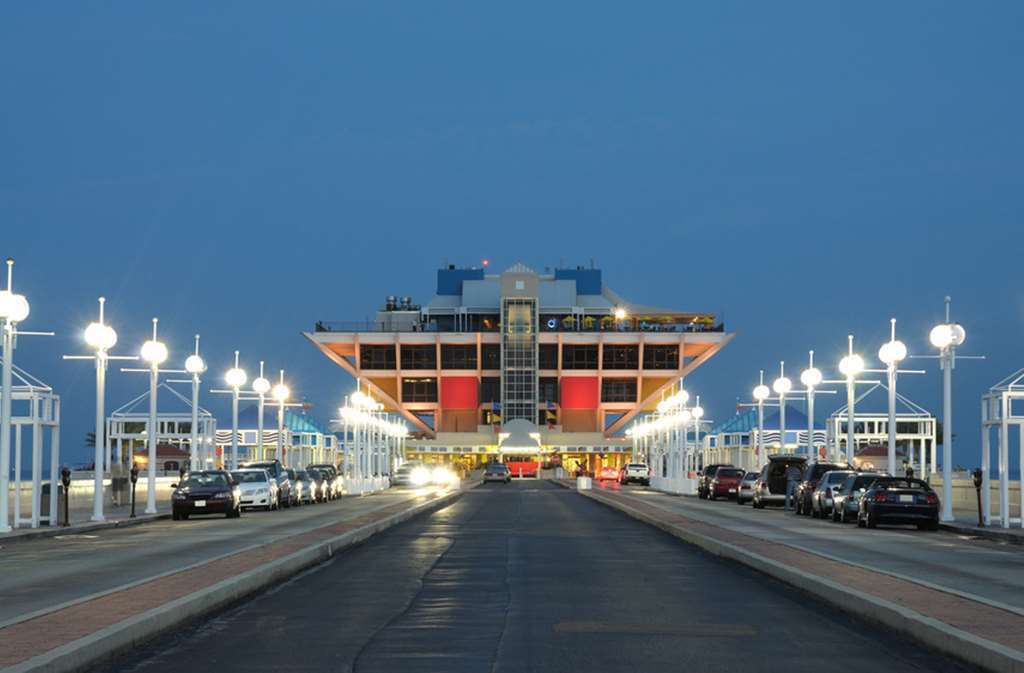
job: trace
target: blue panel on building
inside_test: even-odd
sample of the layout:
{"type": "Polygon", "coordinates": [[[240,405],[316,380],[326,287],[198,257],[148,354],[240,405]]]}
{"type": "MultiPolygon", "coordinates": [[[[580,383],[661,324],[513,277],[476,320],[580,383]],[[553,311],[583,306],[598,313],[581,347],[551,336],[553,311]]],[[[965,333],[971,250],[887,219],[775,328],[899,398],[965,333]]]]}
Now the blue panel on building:
{"type": "Polygon", "coordinates": [[[480,280],[484,279],[484,269],[440,269],[437,273],[437,289],[436,293],[439,295],[462,295],[462,283],[466,280],[480,280]]]}
{"type": "Polygon", "coordinates": [[[555,280],[576,280],[577,294],[586,295],[600,295],[602,291],[602,272],[598,269],[555,269],[555,280]]]}

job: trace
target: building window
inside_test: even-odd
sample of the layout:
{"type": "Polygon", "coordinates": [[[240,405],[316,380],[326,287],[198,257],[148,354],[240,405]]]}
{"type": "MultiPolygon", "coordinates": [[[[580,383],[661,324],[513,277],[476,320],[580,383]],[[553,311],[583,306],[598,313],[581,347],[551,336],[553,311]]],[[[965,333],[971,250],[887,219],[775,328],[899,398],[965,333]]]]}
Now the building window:
{"type": "Polygon", "coordinates": [[[553,409],[540,409],[538,412],[537,424],[542,427],[545,426],[552,426],[557,425],[557,411],[553,409]]]}
{"type": "Polygon", "coordinates": [[[360,369],[381,370],[387,369],[394,370],[396,367],[396,362],[395,347],[392,345],[360,345],[360,369]]]}
{"type": "Polygon", "coordinates": [[[540,377],[538,381],[538,401],[541,403],[549,403],[559,404],[559,386],[557,377],[540,377]]]}
{"type": "Polygon", "coordinates": [[[543,369],[554,370],[558,368],[558,344],[540,344],[538,347],[538,368],[543,369]]]}
{"type": "Polygon", "coordinates": [[[602,365],[604,369],[621,369],[634,370],[639,369],[639,346],[635,345],[605,345],[604,349],[602,365]]]}
{"type": "Polygon", "coordinates": [[[637,391],[636,379],[630,378],[624,378],[622,379],[603,379],[601,389],[601,402],[627,402],[636,403],[637,391]]]}
{"type": "Polygon", "coordinates": [[[436,347],[433,345],[402,345],[400,350],[401,362],[401,369],[406,370],[429,370],[436,369],[436,347]]]}
{"type": "Polygon", "coordinates": [[[596,344],[594,345],[563,345],[562,358],[562,369],[598,369],[598,348],[596,344]]]}
{"type": "Polygon", "coordinates": [[[646,345],[644,349],[643,366],[644,369],[678,369],[679,365],[679,351],[677,345],[646,345]]]}
{"type": "Polygon", "coordinates": [[[402,378],[402,398],[403,402],[437,402],[438,397],[437,390],[437,380],[434,378],[402,378]]]}
{"type": "Polygon", "coordinates": [[[481,369],[499,370],[501,366],[501,351],[500,344],[481,344],[481,369]]]}
{"type": "Polygon", "coordinates": [[[441,369],[477,369],[477,354],[475,345],[441,345],[441,369]]]}
{"type": "Polygon", "coordinates": [[[500,402],[500,377],[482,377],[480,383],[480,403],[486,403],[500,402]]]}

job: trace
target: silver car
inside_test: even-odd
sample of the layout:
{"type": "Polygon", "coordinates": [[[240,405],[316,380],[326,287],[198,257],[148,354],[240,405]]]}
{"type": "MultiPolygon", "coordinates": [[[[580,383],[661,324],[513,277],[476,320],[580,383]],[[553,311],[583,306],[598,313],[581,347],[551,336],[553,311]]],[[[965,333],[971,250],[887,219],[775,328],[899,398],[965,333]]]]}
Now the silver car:
{"type": "Polygon", "coordinates": [[[856,521],[859,509],[859,498],[876,479],[886,476],[884,473],[853,473],[842,483],[838,492],[833,494],[832,522],[845,523],[849,521],[856,521]]]}
{"type": "Polygon", "coordinates": [[[233,478],[238,482],[241,493],[241,509],[262,507],[268,510],[277,510],[280,504],[278,486],[276,480],[272,478],[266,470],[257,468],[244,468],[231,472],[233,478]]]}
{"type": "Polygon", "coordinates": [[[841,489],[843,484],[849,476],[856,474],[851,470],[832,470],[823,474],[811,496],[811,516],[815,518],[825,518],[832,515],[834,497],[841,489]]]}
{"type": "Polygon", "coordinates": [[[422,461],[407,461],[397,469],[392,477],[391,482],[392,486],[408,486],[413,485],[412,480],[412,471],[423,466],[422,461]]]}
{"type": "Polygon", "coordinates": [[[736,500],[737,504],[744,504],[752,500],[754,491],[755,484],[759,477],[759,472],[746,472],[738,487],[736,500]]]}
{"type": "Polygon", "coordinates": [[[493,463],[485,466],[483,476],[483,483],[491,482],[510,483],[511,479],[511,473],[508,467],[502,463],[493,463]]]}

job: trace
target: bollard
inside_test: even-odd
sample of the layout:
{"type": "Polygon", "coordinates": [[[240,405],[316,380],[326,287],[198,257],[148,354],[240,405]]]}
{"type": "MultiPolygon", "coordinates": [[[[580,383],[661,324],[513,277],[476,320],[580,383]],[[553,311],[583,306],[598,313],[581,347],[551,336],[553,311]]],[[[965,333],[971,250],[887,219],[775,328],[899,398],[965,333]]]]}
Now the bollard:
{"type": "Polygon", "coordinates": [[[136,518],[135,508],[136,504],[136,485],[138,480],[139,470],[137,463],[133,462],[130,472],[131,492],[131,509],[130,518],[136,518]]]}
{"type": "Polygon", "coordinates": [[[984,527],[984,522],[982,509],[981,490],[983,482],[983,471],[979,468],[974,470],[972,474],[977,496],[978,514],[978,527],[984,527]]]}
{"type": "Polygon", "coordinates": [[[69,489],[71,481],[71,469],[64,465],[61,469],[61,479],[64,495],[64,512],[63,523],[60,525],[64,527],[70,526],[69,509],[69,489]]]}

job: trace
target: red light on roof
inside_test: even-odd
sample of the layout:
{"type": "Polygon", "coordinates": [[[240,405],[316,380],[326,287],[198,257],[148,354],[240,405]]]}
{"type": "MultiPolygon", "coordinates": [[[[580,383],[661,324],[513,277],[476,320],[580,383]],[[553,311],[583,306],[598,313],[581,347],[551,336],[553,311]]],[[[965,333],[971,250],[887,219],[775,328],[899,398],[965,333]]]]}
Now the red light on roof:
{"type": "Polygon", "coordinates": [[[482,262],[482,266],[485,267],[485,268],[489,266],[489,260],[487,259],[483,259],[482,262]]]}

